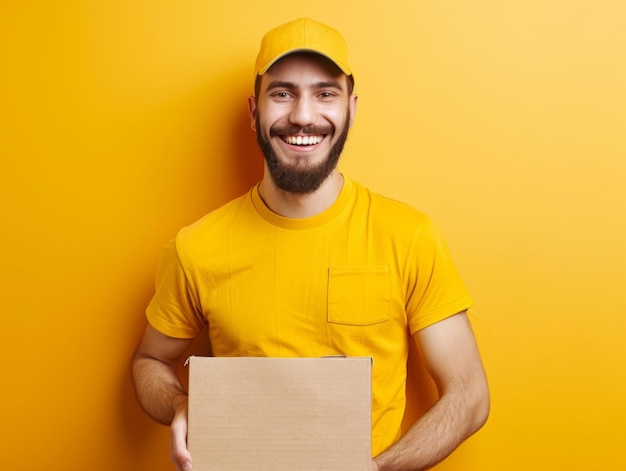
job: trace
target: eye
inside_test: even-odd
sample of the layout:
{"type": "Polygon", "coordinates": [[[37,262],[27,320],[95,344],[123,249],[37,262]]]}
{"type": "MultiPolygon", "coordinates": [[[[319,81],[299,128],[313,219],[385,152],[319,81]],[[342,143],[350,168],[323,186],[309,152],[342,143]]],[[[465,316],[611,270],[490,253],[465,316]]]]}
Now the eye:
{"type": "Polygon", "coordinates": [[[338,96],[336,92],[328,90],[325,90],[318,93],[317,96],[320,101],[327,102],[335,100],[338,96]]]}
{"type": "Polygon", "coordinates": [[[278,91],[271,94],[272,98],[273,98],[279,101],[283,101],[287,100],[291,98],[291,94],[289,92],[285,91],[278,91]]]}

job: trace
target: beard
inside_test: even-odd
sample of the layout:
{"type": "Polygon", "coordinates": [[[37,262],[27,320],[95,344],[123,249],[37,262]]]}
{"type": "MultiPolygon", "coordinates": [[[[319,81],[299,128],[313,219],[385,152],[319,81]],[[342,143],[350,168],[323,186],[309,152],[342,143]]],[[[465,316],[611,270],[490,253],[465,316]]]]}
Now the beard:
{"type": "MultiPolygon", "coordinates": [[[[283,163],[279,161],[269,139],[265,137],[261,131],[260,116],[257,112],[256,118],[257,140],[265,159],[272,179],[277,188],[286,192],[296,194],[308,194],[317,190],[328,177],[336,167],[348,136],[350,118],[350,114],[348,109],[344,125],[325,159],[317,165],[308,165],[304,159],[291,163],[283,163]]],[[[311,135],[322,134],[329,135],[335,128],[330,126],[328,129],[310,126],[302,128],[296,127],[282,128],[277,126],[270,129],[270,136],[281,135],[292,135],[300,132],[311,135]]]]}

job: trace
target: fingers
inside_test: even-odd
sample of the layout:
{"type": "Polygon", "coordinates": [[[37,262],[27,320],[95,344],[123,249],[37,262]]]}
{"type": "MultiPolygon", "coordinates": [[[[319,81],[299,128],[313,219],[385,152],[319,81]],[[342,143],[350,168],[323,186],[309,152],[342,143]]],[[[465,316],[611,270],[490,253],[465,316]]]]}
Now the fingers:
{"type": "Polygon", "coordinates": [[[170,453],[171,459],[175,466],[177,471],[192,471],[192,462],[190,454],[187,448],[187,408],[186,404],[178,410],[170,426],[170,453]]]}

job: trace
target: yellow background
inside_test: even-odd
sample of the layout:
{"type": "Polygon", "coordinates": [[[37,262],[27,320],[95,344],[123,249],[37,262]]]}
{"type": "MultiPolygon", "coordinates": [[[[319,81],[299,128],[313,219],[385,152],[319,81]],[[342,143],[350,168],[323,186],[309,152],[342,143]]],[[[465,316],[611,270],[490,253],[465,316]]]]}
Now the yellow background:
{"type": "Polygon", "coordinates": [[[356,122],[341,164],[347,174],[381,193],[409,203],[432,216],[447,237],[460,270],[476,301],[473,319],[490,380],[493,402],[490,422],[437,470],[616,470],[625,467],[626,383],[626,3],[620,0],[338,1],[152,1],[104,0],[6,1],[0,6],[0,284],[2,385],[0,470],[170,470],[166,428],[152,423],[136,405],[128,364],[145,322],[142,312],[150,297],[160,249],[178,228],[249,188],[260,178],[261,162],[246,114],[246,98],[252,87],[251,69],[260,36],[271,26],[307,14],[341,29],[350,45],[360,99],[356,122]]]}

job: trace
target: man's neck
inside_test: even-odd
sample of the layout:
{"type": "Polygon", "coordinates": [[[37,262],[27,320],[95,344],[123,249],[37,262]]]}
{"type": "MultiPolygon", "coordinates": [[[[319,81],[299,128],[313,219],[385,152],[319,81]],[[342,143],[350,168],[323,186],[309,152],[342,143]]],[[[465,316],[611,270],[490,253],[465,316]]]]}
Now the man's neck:
{"type": "Polygon", "coordinates": [[[319,214],[329,208],[336,200],[340,193],[343,186],[344,179],[336,168],[316,191],[306,194],[300,194],[290,193],[277,188],[268,173],[266,172],[259,186],[259,193],[266,206],[272,211],[277,214],[284,217],[296,219],[310,217],[319,214]]]}

